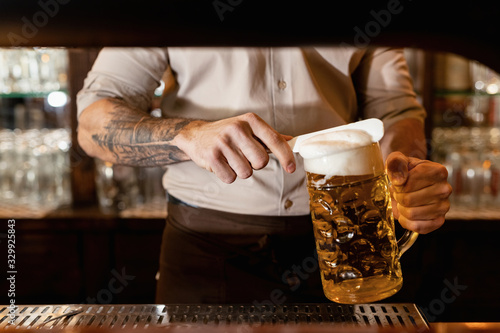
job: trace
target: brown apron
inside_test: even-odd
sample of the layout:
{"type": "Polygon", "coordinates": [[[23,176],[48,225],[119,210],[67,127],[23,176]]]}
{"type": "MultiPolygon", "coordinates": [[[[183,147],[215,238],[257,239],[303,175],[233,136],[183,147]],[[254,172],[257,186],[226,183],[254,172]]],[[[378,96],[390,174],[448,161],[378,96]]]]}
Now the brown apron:
{"type": "Polygon", "coordinates": [[[330,302],[323,296],[310,216],[271,217],[235,214],[188,206],[173,198],[169,198],[168,215],[163,235],[160,259],[160,270],[156,300],[157,304],[180,303],[209,303],[213,304],[242,303],[250,303],[256,305],[265,305],[302,302],[330,302]]]}

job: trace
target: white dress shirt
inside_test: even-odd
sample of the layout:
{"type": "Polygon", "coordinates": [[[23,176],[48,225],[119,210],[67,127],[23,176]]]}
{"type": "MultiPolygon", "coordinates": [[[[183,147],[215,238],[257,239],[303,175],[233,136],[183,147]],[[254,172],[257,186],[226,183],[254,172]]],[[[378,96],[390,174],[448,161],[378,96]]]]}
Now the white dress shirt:
{"type": "MultiPolygon", "coordinates": [[[[149,110],[154,92],[167,69],[171,69],[176,85],[162,101],[163,117],[180,117],[210,120],[216,120],[252,112],[256,113],[280,133],[294,136],[347,123],[363,118],[380,118],[386,127],[403,118],[410,117],[423,120],[426,113],[417,101],[402,50],[394,49],[366,49],[335,47],[298,48],[106,48],[101,51],[78,96],[79,113],[92,103],[102,98],[121,97],[131,104],[144,110],[149,110]]],[[[233,184],[225,184],[212,174],[190,161],[169,165],[163,179],[163,184],[170,194],[192,205],[235,213],[262,215],[309,215],[308,197],[301,156],[296,155],[297,169],[293,174],[285,173],[272,153],[269,163],[264,169],[256,171],[250,179],[237,179],[233,184]]]]}

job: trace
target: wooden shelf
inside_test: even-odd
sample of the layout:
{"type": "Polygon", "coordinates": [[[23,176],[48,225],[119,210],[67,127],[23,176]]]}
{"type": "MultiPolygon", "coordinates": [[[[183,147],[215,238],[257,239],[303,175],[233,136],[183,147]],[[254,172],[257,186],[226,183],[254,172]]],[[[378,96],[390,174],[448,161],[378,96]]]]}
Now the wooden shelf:
{"type": "Polygon", "coordinates": [[[472,220],[495,221],[500,221],[500,208],[489,207],[481,208],[468,208],[456,206],[452,206],[452,207],[445,217],[449,220],[466,220],[470,221],[472,220]]]}
{"type": "Polygon", "coordinates": [[[45,211],[41,210],[17,207],[5,207],[0,206],[0,219],[14,219],[21,222],[16,224],[16,229],[23,230],[48,230],[48,228],[54,231],[74,230],[87,231],[117,230],[130,228],[135,230],[139,229],[160,231],[163,229],[167,212],[166,213],[166,205],[149,205],[126,210],[118,213],[105,213],[96,205],[80,206],[76,208],[70,207],[63,207],[53,210],[45,211]]]}

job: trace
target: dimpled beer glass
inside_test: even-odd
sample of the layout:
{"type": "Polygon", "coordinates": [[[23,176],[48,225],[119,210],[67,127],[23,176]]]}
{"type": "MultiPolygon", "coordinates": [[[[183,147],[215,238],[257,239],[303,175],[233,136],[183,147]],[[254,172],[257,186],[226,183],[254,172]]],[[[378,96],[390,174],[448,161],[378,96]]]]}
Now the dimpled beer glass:
{"type": "Polygon", "coordinates": [[[373,302],[390,296],[401,290],[403,279],[399,258],[416,240],[417,234],[407,230],[398,242],[395,235],[388,180],[378,142],[373,142],[373,137],[363,130],[344,130],[337,132],[315,136],[304,141],[300,147],[300,153],[304,159],[317,252],[324,292],[327,298],[338,303],[352,304],[373,302]]]}

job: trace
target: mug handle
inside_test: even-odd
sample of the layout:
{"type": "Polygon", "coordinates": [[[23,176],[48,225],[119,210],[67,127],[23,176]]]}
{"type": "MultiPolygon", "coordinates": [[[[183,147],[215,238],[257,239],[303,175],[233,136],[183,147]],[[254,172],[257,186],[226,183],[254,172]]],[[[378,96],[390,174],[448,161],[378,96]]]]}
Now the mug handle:
{"type": "Polygon", "coordinates": [[[414,244],[417,239],[419,234],[413,231],[407,230],[405,232],[400,238],[397,242],[398,249],[399,249],[397,258],[399,259],[403,254],[405,252],[414,244]]]}
{"type": "MultiPolygon", "coordinates": [[[[404,253],[414,244],[418,237],[418,233],[414,232],[415,231],[406,230],[399,240],[397,240],[398,252],[397,259],[399,260],[403,254],[404,253]]],[[[390,180],[388,184],[390,187],[391,185],[390,180]]]]}

